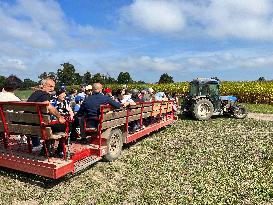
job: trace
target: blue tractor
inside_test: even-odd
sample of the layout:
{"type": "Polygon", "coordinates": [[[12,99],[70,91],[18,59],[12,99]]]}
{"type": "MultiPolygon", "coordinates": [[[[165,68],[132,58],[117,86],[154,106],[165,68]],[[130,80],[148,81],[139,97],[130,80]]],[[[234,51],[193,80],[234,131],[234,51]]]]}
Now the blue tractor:
{"type": "Polygon", "coordinates": [[[238,119],[244,119],[247,115],[247,110],[242,106],[237,104],[237,98],[234,96],[220,96],[219,90],[220,82],[217,78],[198,78],[190,82],[190,86],[188,94],[183,101],[181,106],[183,114],[194,117],[195,119],[202,120],[206,120],[210,119],[212,115],[225,115],[232,116],[238,119]]]}

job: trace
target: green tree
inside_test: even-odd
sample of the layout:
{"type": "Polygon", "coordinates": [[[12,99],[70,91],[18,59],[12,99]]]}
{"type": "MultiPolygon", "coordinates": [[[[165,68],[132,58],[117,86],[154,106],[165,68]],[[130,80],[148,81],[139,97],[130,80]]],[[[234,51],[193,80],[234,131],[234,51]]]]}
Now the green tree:
{"type": "Polygon", "coordinates": [[[21,89],[24,90],[30,89],[32,87],[37,86],[38,83],[28,78],[26,79],[24,79],[22,83],[21,89]]]}
{"type": "Polygon", "coordinates": [[[4,76],[0,76],[0,90],[1,88],[0,92],[1,91],[4,85],[6,77],[4,76]]]}
{"type": "Polygon", "coordinates": [[[104,75],[100,73],[95,73],[97,74],[93,75],[92,79],[91,77],[91,82],[94,83],[100,83],[104,84],[105,82],[105,76],[104,75]]]}
{"type": "Polygon", "coordinates": [[[41,81],[42,80],[46,78],[50,78],[54,80],[56,80],[57,76],[56,77],[56,73],[52,72],[47,72],[49,73],[45,72],[44,72],[38,76],[39,80],[39,84],[41,81]]]}
{"type": "Polygon", "coordinates": [[[91,83],[91,79],[92,77],[90,72],[88,71],[83,75],[83,79],[82,82],[86,84],[90,84],[91,83]]]}
{"type": "Polygon", "coordinates": [[[163,83],[174,83],[173,78],[174,77],[170,76],[166,73],[165,73],[161,75],[158,83],[160,84],[163,83]]]}
{"type": "Polygon", "coordinates": [[[120,84],[128,84],[133,82],[133,81],[129,73],[127,72],[120,72],[119,76],[118,74],[117,82],[120,84]]]}
{"type": "Polygon", "coordinates": [[[57,70],[57,85],[59,86],[63,84],[68,85],[73,85],[80,84],[82,81],[82,77],[77,73],[75,71],[74,65],[73,65],[68,62],[60,65],[63,67],[57,70]]]}

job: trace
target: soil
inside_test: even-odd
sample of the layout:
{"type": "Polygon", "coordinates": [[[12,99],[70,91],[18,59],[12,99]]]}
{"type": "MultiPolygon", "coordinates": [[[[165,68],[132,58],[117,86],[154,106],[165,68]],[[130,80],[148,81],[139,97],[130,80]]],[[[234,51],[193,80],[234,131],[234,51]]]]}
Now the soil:
{"type": "Polygon", "coordinates": [[[273,121],[273,114],[269,114],[255,113],[248,113],[248,116],[247,117],[252,119],[259,120],[269,121],[273,121]]]}

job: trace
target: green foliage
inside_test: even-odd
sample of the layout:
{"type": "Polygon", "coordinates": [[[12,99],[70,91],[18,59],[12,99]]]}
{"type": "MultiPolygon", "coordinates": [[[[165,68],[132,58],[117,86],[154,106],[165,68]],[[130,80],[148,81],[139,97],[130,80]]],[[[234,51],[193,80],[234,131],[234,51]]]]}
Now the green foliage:
{"type": "Polygon", "coordinates": [[[166,73],[165,73],[161,75],[158,83],[160,84],[165,83],[174,83],[173,78],[174,77],[170,76],[166,73]]]}
{"type": "Polygon", "coordinates": [[[70,85],[81,84],[82,80],[82,78],[79,73],[76,73],[75,70],[74,65],[73,65],[68,62],[60,65],[63,67],[57,70],[57,82],[58,86],[63,85],[61,84],[70,85]]]}
{"type": "MultiPolygon", "coordinates": [[[[4,76],[0,76],[0,89],[4,88],[3,87],[5,82],[6,77],[4,76]]],[[[0,90],[0,91],[1,91],[2,90],[0,90]]]]}
{"type": "Polygon", "coordinates": [[[33,92],[33,90],[29,90],[31,89],[27,90],[17,90],[15,91],[15,95],[19,97],[21,100],[26,101],[33,92]]]}
{"type": "Polygon", "coordinates": [[[22,85],[20,89],[23,90],[27,90],[32,88],[30,87],[34,87],[38,85],[38,83],[28,78],[26,79],[24,79],[22,83],[22,85]]]}
{"type": "Polygon", "coordinates": [[[39,84],[41,81],[42,80],[48,78],[50,78],[56,80],[57,76],[56,77],[56,73],[52,72],[47,72],[49,73],[46,72],[44,72],[38,76],[39,80],[39,84]]]}
{"type": "Polygon", "coordinates": [[[273,114],[273,107],[272,105],[264,104],[254,104],[246,103],[242,103],[242,105],[243,105],[247,108],[248,112],[259,113],[269,114],[273,114]]]}
{"type": "Polygon", "coordinates": [[[90,84],[91,82],[91,77],[92,77],[90,72],[88,71],[83,75],[83,79],[82,82],[86,84],[90,84]]]}
{"type": "Polygon", "coordinates": [[[127,72],[120,72],[118,76],[117,81],[119,84],[128,84],[133,82],[133,81],[129,73],[127,72]]]}

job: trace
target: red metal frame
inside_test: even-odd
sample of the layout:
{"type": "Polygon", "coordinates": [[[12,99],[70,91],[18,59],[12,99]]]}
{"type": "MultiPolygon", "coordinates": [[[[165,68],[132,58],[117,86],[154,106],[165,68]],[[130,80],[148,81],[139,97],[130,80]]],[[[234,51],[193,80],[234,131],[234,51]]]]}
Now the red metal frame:
{"type": "Polygon", "coordinates": [[[4,145],[6,149],[9,148],[11,147],[8,145],[10,145],[9,132],[8,126],[6,120],[3,109],[3,105],[1,103],[0,106],[0,112],[1,118],[4,128],[4,145]]]}
{"type": "MultiPolygon", "coordinates": [[[[98,149],[94,149],[89,145],[84,145],[78,144],[76,145],[82,149],[77,150],[74,154],[69,160],[65,154],[64,159],[65,160],[53,158],[49,161],[45,161],[37,160],[25,157],[21,157],[15,154],[13,155],[3,153],[5,152],[0,152],[0,166],[6,167],[40,175],[56,179],[65,175],[68,173],[74,173],[75,169],[75,163],[79,161],[84,159],[89,156],[97,156],[97,159],[101,159],[104,154],[106,154],[106,150],[102,150],[102,140],[106,141],[102,136],[102,125],[104,118],[104,110],[112,107],[108,105],[104,105],[100,107],[100,113],[99,124],[96,136],[92,136],[96,138],[91,143],[98,145],[98,149]]],[[[129,117],[131,113],[127,108],[125,128],[126,132],[126,136],[125,143],[128,143],[159,129],[162,127],[172,123],[175,119],[173,109],[170,113],[166,113],[166,120],[163,121],[161,118],[162,112],[162,101],[152,101],[154,102],[149,102],[135,103],[138,104],[142,104],[141,108],[140,119],[140,125],[143,126],[143,114],[145,105],[152,105],[151,115],[149,116],[152,118],[154,113],[153,111],[155,103],[160,103],[160,112],[158,116],[160,117],[160,121],[156,123],[150,125],[142,129],[135,133],[129,135],[128,131],[129,117]]],[[[39,117],[41,129],[41,133],[42,139],[46,140],[45,133],[45,122],[44,124],[41,108],[48,105],[48,104],[43,103],[19,102],[9,103],[8,104],[18,104],[30,106],[35,106],[39,117]]],[[[7,104],[6,102],[0,102],[0,116],[4,125],[4,129],[8,136],[9,137],[8,127],[3,110],[3,105],[7,104]]],[[[66,124],[66,135],[65,139],[69,138],[68,137],[69,130],[68,121],[66,124]]],[[[172,101],[167,101],[167,110],[169,105],[172,101]]],[[[63,139],[64,148],[66,153],[65,141],[63,139]]],[[[86,126],[83,131],[86,131],[86,126]]],[[[28,142],[30,139],[28,136],[28,142]]]]}

